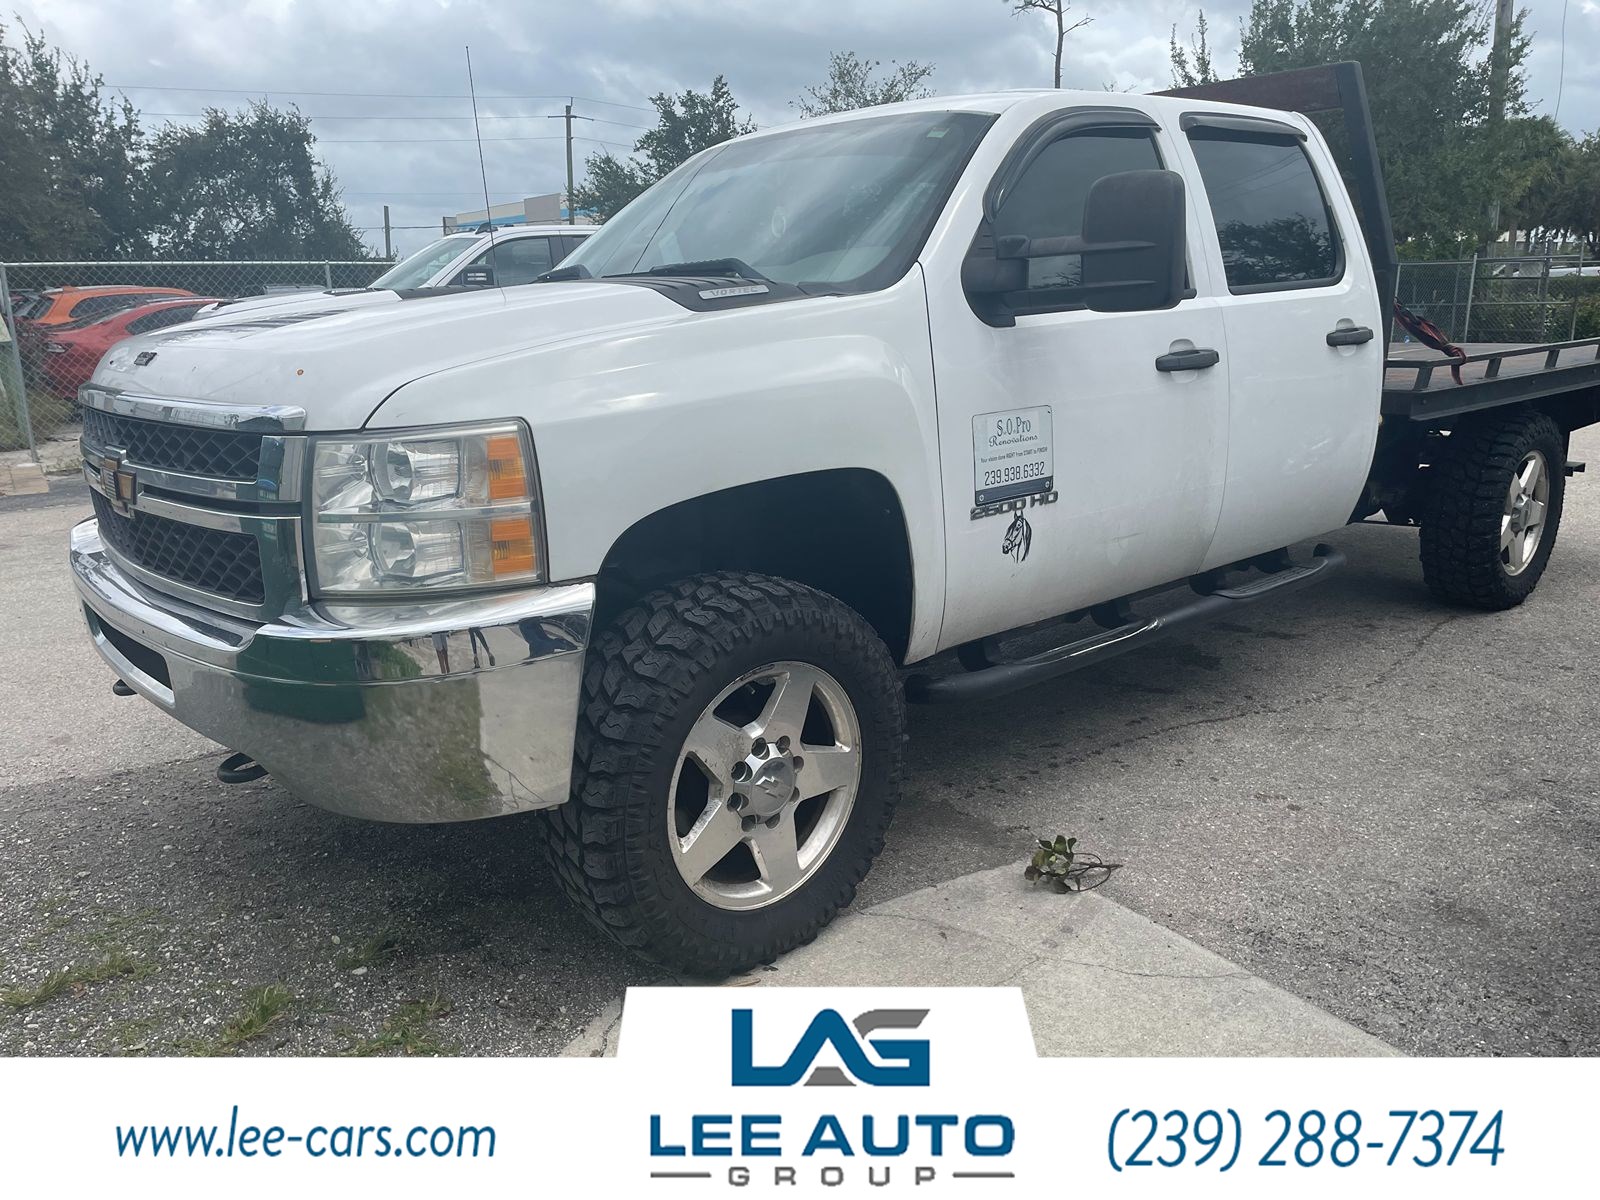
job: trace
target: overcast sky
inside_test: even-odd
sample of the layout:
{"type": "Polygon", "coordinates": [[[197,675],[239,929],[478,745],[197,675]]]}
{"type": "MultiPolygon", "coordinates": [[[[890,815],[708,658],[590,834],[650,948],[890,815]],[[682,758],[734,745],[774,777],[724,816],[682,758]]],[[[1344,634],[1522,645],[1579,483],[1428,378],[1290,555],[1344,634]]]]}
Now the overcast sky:
{"type": "MultiPolygon", "coordinates": [[[[356,225],[381,250],[382,204],[389,203],[396,227],[395,244],[404,254],[427,242],[441,215],[482,206],[462,46],[471,44],[492,199],[498,203],[564,187],[561,122],[546,119],[574,95],[580,136],[578,161],[607,144],[624,153],[652,117],[647,102],[652,93],[706,87],[715,74],[726,73],[738,102],[763,126],[794,119],[788,102],[824,75],[829,51],[846,48],[877,59],[917,59],[937,66],[932,82],[941,94],[1050,84],[1052,25],[1040,13],[1013,17],[1007,0],[794,0],[757,4],[733,0],[613,0],[601,5],[525,0],[12,0],[3,6],[126,91],[154,129],[164,120],[186,124],[207,105],[235,107],[254,96],[297,105],[308,115],[356,225]]],[[[1170,85],[1167,39],[1174,23],[1186,35],[1201,4],[1165,1],[1079,0],[1073,12],[1094,19],[1068,39],[1067,86],[1147,91],[1170,85]]],[[[1564,77],[1561,69],[1563,0],[1526,0],[1533,43],[1529,93],[1536,112],[1553,113],[1574,133],[1600,129],[1600,0],[1566,0],[1564,77]]],[[[1226,75],[1235,62],[1239,19],[1249,0],[1206,3],[1217,65],[1226,75]]]]}

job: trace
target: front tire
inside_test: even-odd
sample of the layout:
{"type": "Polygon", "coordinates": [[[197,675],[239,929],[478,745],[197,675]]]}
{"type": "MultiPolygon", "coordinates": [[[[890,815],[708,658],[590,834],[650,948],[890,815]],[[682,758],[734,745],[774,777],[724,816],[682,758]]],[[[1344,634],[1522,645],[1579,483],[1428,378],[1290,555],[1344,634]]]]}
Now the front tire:
{"type": "Polygon", "coordinates": [[[860,615],[832,597],[800,584],[765,576],[724,573],[690,578],[653,593],[622,614],[591,646],[585,670],[570,802],[541,816],[547,856],[567,893],[596,925],[636,954],[670,969],[698,975],[725,975],[762,963],[810,940],[847,904],[880,850],[901,787],[904,704],[897,672],[886,647],[860,615]]]}
{"type": "Polygon", "coordinates": [[[1420,537],[1420,554],[1426,583],[1438,599],[1488,610],[1504,610],[1522,603],[1539,583],[1557,539],[1564,498],[1566,445],[1561,429],[1545,414],[1529,412],[1469,425],[1452,432],[1438,461],[1431,467],[1420,537]]]}

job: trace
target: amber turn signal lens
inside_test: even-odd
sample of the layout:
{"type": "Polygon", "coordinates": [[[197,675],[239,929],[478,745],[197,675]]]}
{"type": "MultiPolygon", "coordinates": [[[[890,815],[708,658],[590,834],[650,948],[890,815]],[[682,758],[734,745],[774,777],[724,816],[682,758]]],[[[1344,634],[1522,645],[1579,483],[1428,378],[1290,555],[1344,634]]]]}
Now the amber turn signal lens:
{"type": "Polygon", "coordinates": [[[491,501],[524,498],[528,496],[528,473],[524,460],[521,439],[514,435],[500,435],[488,438],[489,494],[491,501]]]}
{"type": "Polygon", "coordinates": [[[492,569],[495,577],[529,575],[535,572],[537,564],[534,546],[532,516],[522,516],[494,519],[490,525],[490,537],[492,569]]]}

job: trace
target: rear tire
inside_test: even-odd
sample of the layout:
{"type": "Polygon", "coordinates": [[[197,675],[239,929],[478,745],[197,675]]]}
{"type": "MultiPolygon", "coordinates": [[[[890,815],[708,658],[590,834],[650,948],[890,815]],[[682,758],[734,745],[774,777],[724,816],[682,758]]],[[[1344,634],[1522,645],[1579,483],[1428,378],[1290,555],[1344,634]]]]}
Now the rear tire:
{"type": "Polygon", "coordinates": [[[638,955],[671,970],[718,977],[765,962],[812,939],[850,900],[881,848],[901,788],[904,702],[897,670],[883,642],[860,616],[835,598],[802,585],[768,576],[722,573],[693,577],[652,593],[615,620],[592,645],[586,660],[575,755],[573,796],[567,804],[540,815],[546,854],[565,891],[596,926],[638,955]]]}
{"type": "Polygon", "coordinates": [[[1426,585],[1442,601],[1489,610],[1504,610],[1522,603],[1539,583],[1555,544],[1561,517],[1565,483],[1566,441],[1559,427],[1543,413],[1527,412],[1461,427],[1450,435],[1438,460],[1430,468],[1420,536],[1420,553],[1426,585]]]}

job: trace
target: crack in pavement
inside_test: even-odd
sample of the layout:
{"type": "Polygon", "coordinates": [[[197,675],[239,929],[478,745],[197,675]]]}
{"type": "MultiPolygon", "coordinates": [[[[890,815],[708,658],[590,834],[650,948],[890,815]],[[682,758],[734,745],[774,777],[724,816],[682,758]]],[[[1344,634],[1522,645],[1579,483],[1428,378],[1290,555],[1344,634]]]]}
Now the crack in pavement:
{"type": "Polygon", "coordinates": [[[1467,613],[1454,613],[1440,619],[1424,633],[1414,639],[1413,645],[1397,659],[1379,672],[1363,685],[1363,689],[1369,689],[1385,682],[1419,656],[1432,638],[1448,626],[1464,618],[1467,613]]]}
{"type": "Polygon", "coordinates": [[[1432,639],[1446,627],[1465,618],[1468,613],[1454,613],[1439,620],[1424,633],[1417,637],[1410,648],[1363,683],[1300,697],[1276,705],[1259,705],[1216,716],[1197,718],[1137,733],[1120,739],[1099,744],[1092,750],[1080,755],[1067,754],[1063,761],[1068,764],[1082,763],[1117,749],[1193,728],[1225,724],[1253,716],[1282,715],[1301,707],[1314,706],[1342,699],[1354,699],[1358,693],[1386,682],[1421,654],[1432,639]]]}

